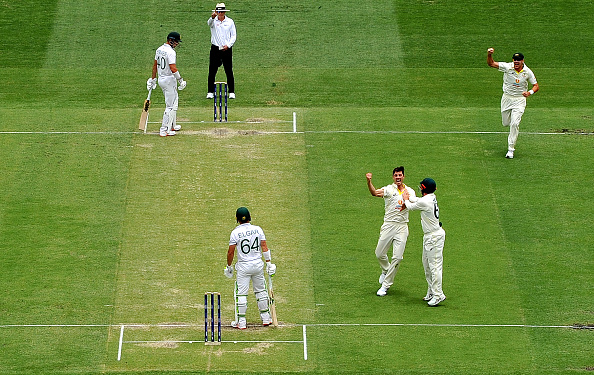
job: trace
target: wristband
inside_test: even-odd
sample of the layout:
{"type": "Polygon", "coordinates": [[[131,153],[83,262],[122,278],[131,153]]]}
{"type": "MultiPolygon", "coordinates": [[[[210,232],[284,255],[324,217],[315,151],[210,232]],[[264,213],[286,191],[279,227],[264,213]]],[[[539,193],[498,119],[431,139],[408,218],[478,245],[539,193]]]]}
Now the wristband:
{"type": "Polygon", "coordinates": [[[532,89],[528,91],[530,94],[530,95],[534,95],[534,91],[532,89]]]}
{"type": "Polygon", "coordinates": [[[180,75],[179,71],[177,71],[173,74],[175,78],[179,81],[181,79],[181,75],[180,75]]]}
{"type": "Polygon", "coordinates": [[[264,259],[268,262],[272,261],[271,260],[271,256],[270,249],[269,251],[263,252],[264,259]]]}

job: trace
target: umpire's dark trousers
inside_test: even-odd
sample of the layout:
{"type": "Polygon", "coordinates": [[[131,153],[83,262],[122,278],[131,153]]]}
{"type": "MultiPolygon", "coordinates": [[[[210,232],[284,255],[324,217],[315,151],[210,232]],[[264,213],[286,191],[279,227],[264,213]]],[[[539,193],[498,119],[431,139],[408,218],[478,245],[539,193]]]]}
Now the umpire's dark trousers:
{"type": "Polygon", "coordinates": [[[219,50],[219,46],[211,45],[210,53],[210,57],[208,81],[208,92],[212,93],[215,89],[215,81],[217,72],[219,67],[223,65],[227,79],[228,88],[230,93],[234,93],[235,89],[234,78],[232,64],[232,47],[226,50],[219,50]]]}

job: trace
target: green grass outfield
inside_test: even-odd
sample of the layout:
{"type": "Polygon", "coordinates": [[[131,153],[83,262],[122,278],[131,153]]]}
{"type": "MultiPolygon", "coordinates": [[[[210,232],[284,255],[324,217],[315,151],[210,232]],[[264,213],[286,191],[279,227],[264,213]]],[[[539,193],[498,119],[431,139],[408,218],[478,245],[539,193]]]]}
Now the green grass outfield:
{"type": "Polygon", "coordinates": [[[212,124],[212,102],[204,100],[210,35],[205,23],[214,2],[186,2],[27,0],[0,2],[0,160],[0,374],[314,373],[459,374],[583,374],[594,370],[594,330],[570,328],[594,325],[594,263],[592,231],[594,134],[593,2],[589,1],[387,1],[371,2],[248,1],[226,4],[239,32],[234,54],[238,98],[230,103],[229,124],[212,124]],[[376,187],[391,183],[390,173],[396,165],[406,165],[406,182],[413,187],[426,176],[434,177],[447,239],[444,254],[444,290],[448,298],[439,308],[428,308],[422,300],[426,287],[420,258],[422,234],[418,214],[412,213],[407,251],[394,285],[385,298],[375,297],[379,269],[373,253],[383,215],[383,201],[368,195],[364,174],[373,171],[376,187]],[[236,207],[249,206],[255,224],[263,226],[279,272],[274,280],[280,328],[258,328],[255,297],[248,296],[248,331],[232,330],[233,284],[221,274],[236,207]],[[178,66],[189,87],[180,93],[179,121],[184,123],[179,136],[163,139],[156,135],[164,103],[161,92],[154,94],[148,134],[136,130],[154,51],[172,29],[181,32],[183,43],[178,52],[178,66]],[[507,131],[500,122],[501,73],[486,66],[486,48],[495,47],[495,60],[508,62],[513,52],[522,51],[538,79],[542,90],[528,101],[514,160],[505,159],[507,131]],[[222,292],[223,345],[203,346],[203,294],[206,290],[222,292]],[[291,123],[293,111],[297,114],[297,133],[291,123]]]}

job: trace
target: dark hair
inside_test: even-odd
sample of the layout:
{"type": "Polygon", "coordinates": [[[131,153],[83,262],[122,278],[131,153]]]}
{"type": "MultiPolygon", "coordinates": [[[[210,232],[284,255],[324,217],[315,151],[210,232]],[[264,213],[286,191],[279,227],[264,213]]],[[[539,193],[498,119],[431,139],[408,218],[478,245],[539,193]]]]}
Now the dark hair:
{"type": "Polygon", "coordinates": [[[394,168],[392,175],[393,175],[397,172],[402,172],[404,175],[404,166],[401,166],[394,168]]]}

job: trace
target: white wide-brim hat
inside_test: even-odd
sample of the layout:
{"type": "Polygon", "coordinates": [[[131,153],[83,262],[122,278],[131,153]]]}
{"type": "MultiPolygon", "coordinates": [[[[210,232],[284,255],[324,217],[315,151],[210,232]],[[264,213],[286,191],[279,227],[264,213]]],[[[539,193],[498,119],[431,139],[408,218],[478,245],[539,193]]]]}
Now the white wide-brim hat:
{"type": "Polygon", "coordinates": [[[227,10],[224,3],[217,3],[215,8],[216,9],[212,11],[215,12],[225,12],[229,11],[228,8],[227,10]]]}

